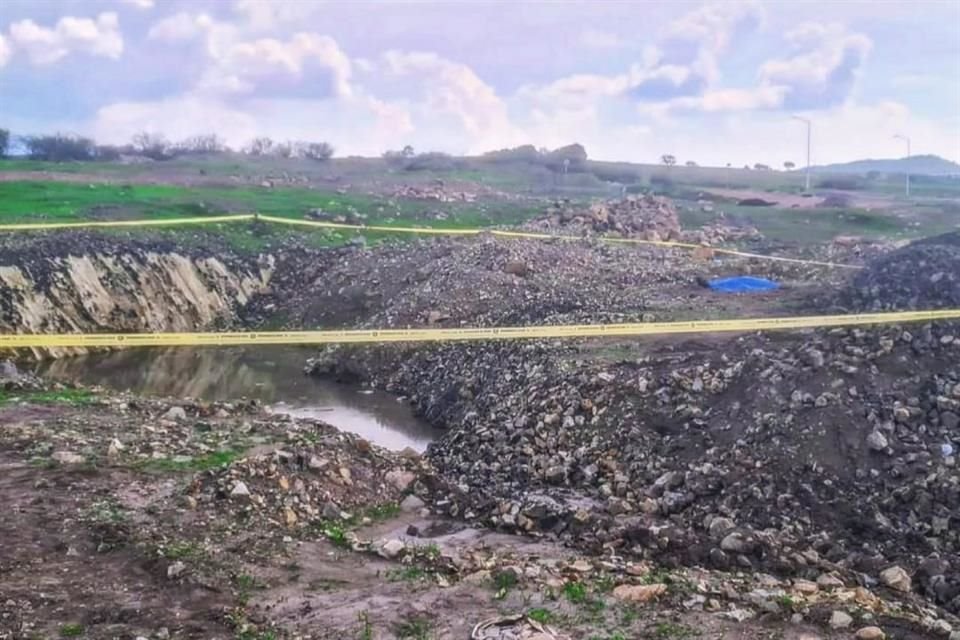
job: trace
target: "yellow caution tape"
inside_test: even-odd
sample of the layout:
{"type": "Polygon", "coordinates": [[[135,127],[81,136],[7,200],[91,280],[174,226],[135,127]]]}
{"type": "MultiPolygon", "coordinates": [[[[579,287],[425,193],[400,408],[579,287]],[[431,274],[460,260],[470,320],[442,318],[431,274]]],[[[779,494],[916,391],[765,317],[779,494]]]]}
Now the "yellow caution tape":
{"type": "Polygon", "coordinates": [[[110,347],[209,346],[365,343],[429,342],[634,336],[727,332],[759,331],[902,323],[925,321],[960,319],[960,309],[815,316],[613,324],[480,328],[347,330],[196,333],[96,334],[26,334],[0,335],[0,348],[110,347]]]}
{"type": "Polygon", "coordinates": [[[188,218],[133,220],[103,221],[66,222],[48,223],[28,223],[6,224],[0,225],[0,231],[56,230],[61,229],[86,228],[135,227],[149,226],[153,227],[236,222],[256,219],[256,214],[241,214],[239,215],[196,217],[188,218]]]}
{"type": "Polygon", "coordinates": [[[795,258],[774,256],[706,246],[692,243],[597,236],[575,236],[492,229],[461,229],[350,224],[287,218],[255,214],[150,220],[102,221],[45,223],[21,223],[0,225],[0,231],[17,231],[125,227],[152,227],[223,223],[257,220],[285,225],[340,230],[461,236],[475,236],[486,233],[499,237],[571,241],[591,239],[612,243],[656,246],[691,250],[708,249],[714,253],[756,259],[835,268],[862,269],[862,266],[795,258]]]}

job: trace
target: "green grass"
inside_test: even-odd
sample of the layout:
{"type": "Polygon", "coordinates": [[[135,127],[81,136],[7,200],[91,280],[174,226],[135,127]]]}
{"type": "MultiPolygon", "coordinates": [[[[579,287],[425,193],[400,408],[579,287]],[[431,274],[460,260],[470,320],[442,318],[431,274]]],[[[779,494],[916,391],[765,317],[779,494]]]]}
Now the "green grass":
{"type": "Polygon", "coordinates": [[[587,588],[583,583],[575,582],[567,582],[562,589],[564,595],[568,601],[574,604],[583,604],[587,602],[588,597],[587,588]]]}
{"type": "Polygon", "coordinates": [[[551,611],[543,608],[532,608],[527,613],[527,617],[542,624],[547,624],[553,621],[555,617],[551,611]]]}
{"type": "Polygon", "coordinates": [[[653,636],[660,640],[665,640],[679,638],[686,638],[694,635],[694,630],[682,624],[670,622],[659,622],[654,627],[653,632],[653,636]]]}
{"type": "Polygon", "coordinates": [[[79,623],[68,623],[61,625],[59,631],[61,637],[78,637],[84,635],[84,626],[79,623]]]}
{"type": "Polygon", "coordinates": [[[158,472],[199,472],[222,467],[230,464],[244,453],[245,449],[233,449],[216,451],[202,456],[183,459],[166,458],[148,459],[141,462],[135,466],[145,471],[158,472]]]}
{"type": "Polygon", "coordinates": [[[66,389],[53,391],[32,391],[16,392],[0,390],[0,407],[11,402],[19,401],[36,404],[63,404],[79,406],[92,404],[96,399],[96,395],[86,389],[66,389]]]}
{"type": "Polygon", "coordinates": [[[394,633],[399,640],[428,640],[430,637],[430,632],[433,626],[429,619],[418,617],[403,621],[397,624],[394,629],[394,633]]]}
{"type": "Polygon", "coordinates": [[[388,581],[395,582],[401,581],[414,582],[420,581],[426,578],[428,574],[422,568],[415,566],[406,566],[397,569],[393,569],[387,572],[386,577],[388,581]]]}

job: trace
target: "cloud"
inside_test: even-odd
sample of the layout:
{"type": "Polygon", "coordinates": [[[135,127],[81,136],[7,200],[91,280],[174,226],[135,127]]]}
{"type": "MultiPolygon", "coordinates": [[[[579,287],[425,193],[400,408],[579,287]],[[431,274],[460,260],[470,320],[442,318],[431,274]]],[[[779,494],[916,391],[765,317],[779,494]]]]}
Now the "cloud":
{"type": "Polygon", "coordinates": [[[694,72],[688,67],[673,65],[664,65],[656,68],[652,71],[639,74],[643,78],[633,82],[627,92],[629,96],[639,100],[654,101],[662,101],[677,97],[697,95],[703,92],[707,85],[706,79],[701,75],[694,72]]]}
{"type": "Polygon", "coordinates": [[[409,98],[420,102],[419,113],[426,118],[446,118],[465,132],[470,150],[478,149],[477,144],[482,143],[484,149],[507,146],[517,139],[518,133],[511,124],[506,104],[491,86],[483,81],[471,68],[466,65],[448,60],[433,53],[419,52],[389,51],[382,56],[382,71],[387,75],[406,80],[407,87],[412,93],[409,98]]]}
{"type": "Polygon", "coordinates": [[[331,37],[312,33],[297,33],[288,40],[269,38],[228,43],[210,48],[213,63],[200,83],[203,89],[217,92],[249,94],[255,92],[280,95],[347,96],[353,92],[350,83],[352,68],[349,58],[331,37]]]}
{"type": "Polygon", "coordinates": [[[588,28],[580,34],[580,44],[589,49],[606,50],[622,48],[628,45],[619,35],[613,33],[592,28],[588,28]]]}
{"type": "Polygon", "coordinates": [[[36,65],[46,65],[51,64],[74,52],[115,59],[119,58],[123,51],[124,43],[120,32],[117,14],[112,12],[103,12],[95,19],[66,16],[59,19],[54,28],[43,27],[28,18],[11,24],[9,29],[10,39],[16,49],[25,53],[31,62],[36,65]]]}
{"type": "Polygon", "coordinates": [[[325,3],[321,0],[235,0],[233,7],[234,12],[240,15],[245,22],[245,26],[254,30],[269,30],[285,24],[302,24],[302,21],[317,12],[325,3]]]}
{"type": "Polygon", "coordinates": [[[214,23],[208,14],[193,14],[185,12],[179,12],[154,23],[148,31],[148,38],[151,39],[172,42],[190,40],[205,35],[214,23]]]}
{"type": "Polygon", "coordinates": [[[795,51],[793,56],[771,60],[763,64],[760,70],[761,84],[786,87],[783,107],[790,109],[813,109],[827,107],[841,103],[849,97],[872,46],[871,40],[863,34],[849,32],[841,24],[827,24],[808,22],[787,33],[785,38],[795,51]]]}
{"type": "Polygon", "coordinates": [[[150,9],[154,7],[155,0],[117,0],[123,4],[133,6],[139,9],[144,10],[150,9]]]}
{"type": "Polygon", "coordinates": [[[12,56],[12,50],[5,37],[0,33],[0,68],[4,67],[12,56]]]}

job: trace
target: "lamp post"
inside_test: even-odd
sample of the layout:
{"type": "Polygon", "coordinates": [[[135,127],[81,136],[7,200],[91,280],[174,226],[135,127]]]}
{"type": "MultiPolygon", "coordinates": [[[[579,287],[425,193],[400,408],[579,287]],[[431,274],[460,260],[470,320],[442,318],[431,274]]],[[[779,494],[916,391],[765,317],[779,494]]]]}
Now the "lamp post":
{"type": "Polygon", "coordinates": [[[896,139],[901,139],[906,142],[907,154],[906,158],[907,162],[905,171],[906,175],[905,182],[905,194],[909,199],[910,193],[910,184],[909,161],[911,154],[911,142],[909,137],[901,134],[897,134],[893,136],[896,139]]]}
{"type": "Polygon", "coordinates": [[[809,193],[810,189],[811,145],[811,140],[812,122],[808,119],[797,115],[793,115],[792,118],[800,121],[806,124],[807,130],[806,153],[806,164],[805,187],[805,192],[809,193]]]}

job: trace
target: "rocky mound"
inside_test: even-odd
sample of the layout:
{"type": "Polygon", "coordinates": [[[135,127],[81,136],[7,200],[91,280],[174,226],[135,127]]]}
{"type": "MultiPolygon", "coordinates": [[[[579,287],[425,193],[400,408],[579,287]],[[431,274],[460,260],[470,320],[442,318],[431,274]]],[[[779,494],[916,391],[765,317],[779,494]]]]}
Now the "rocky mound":
{"type": "Polygon", "coordinates": [[[338,364],[412,400],[428,418],[450,429],[427,453],[437,472],[430,485],[432,505],[451,515],[513,531],[552,534],[597,551],[607,549],[668,563],[761,569],[812,577],[828,565],[905,592],[918,591],[955,612],[960,611],[960,548],[955,505],[960,498],[956,452],[960,447],[960,350],[956,326],[938,325],[878,330],[836,330],[803,336],[749,336],[725,342],[663,346],[635,359],[614,363],[592,359],[584,346],[531,343],[452,346],[415,352],[359,351],[337,357],[338,364]]]}
{"type": "Polygon", "coordinates": [[[595,235],[606,235],[655,241],[679,241],[710,245],[714,245],[729,241],[761,239],[762,235],[754,227],[732,227],[717,221],[694,230],[682,230],[676,209],[670,200],[664,197],[644,195],[595,203],[584,209],[572,204],[569,200],[557,201],[540,217],[525,225],[528,229],[545,232],[590,236],[595,235]]]}
{"type": "Polygon", "coordinates": [[[857,307],[865,310],[954,309],[960,307],[960,234],[952,233],[919,241],[876,259],[860,272],[851,285],[844,293],[844,298],[852,299],[857,307]]]}

